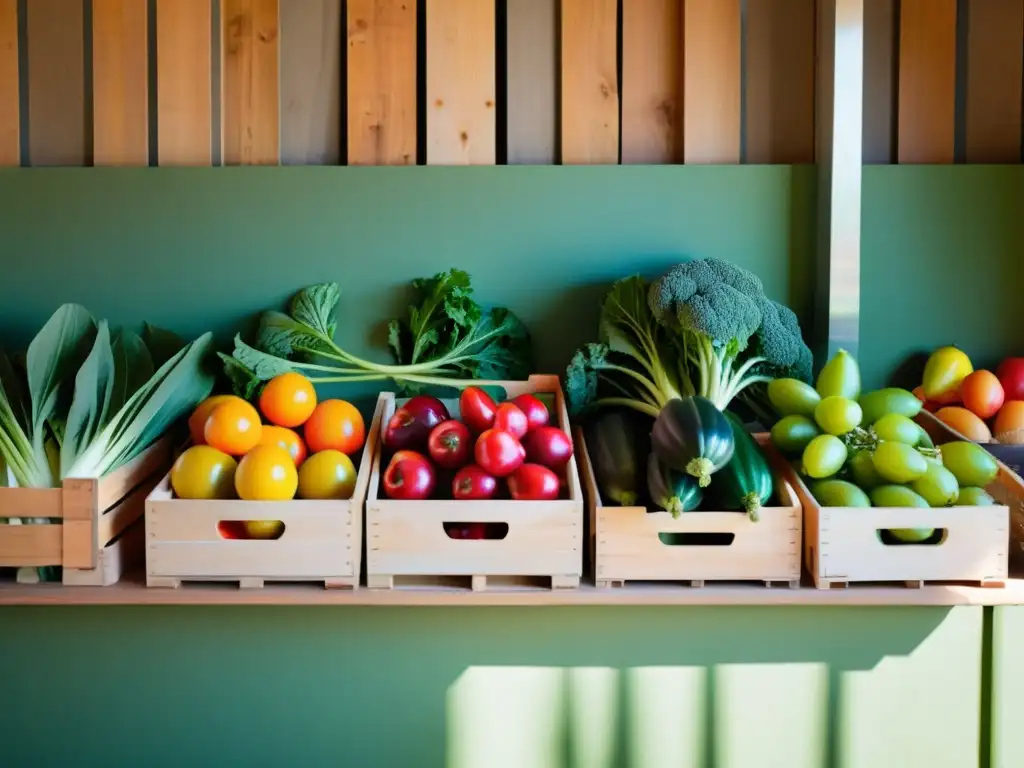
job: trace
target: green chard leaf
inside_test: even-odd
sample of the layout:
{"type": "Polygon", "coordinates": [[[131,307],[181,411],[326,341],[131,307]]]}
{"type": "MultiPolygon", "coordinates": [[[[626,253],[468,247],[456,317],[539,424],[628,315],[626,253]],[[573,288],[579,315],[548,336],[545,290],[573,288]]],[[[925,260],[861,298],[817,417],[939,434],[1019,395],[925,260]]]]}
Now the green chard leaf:
{"type": "Polygon", "coordinates": [[[65,423],[63,437],[60,442],[60,477],[64,477],[79,455],[91,445],[97,434],[109,419],[111,402],[114,395],[116,373],[108,323],[103,319],[99,324],[98,330],[91,352],[77,372],[72,403],[65,423]]]}
{"type": "MultiPolygon", "coordinates": [[[[413,364],[442,357],[452,350],[470,334],[482,318],[482,309],[472,298],[472,289],[470,275],[462,270],[452,269],[429,278],[415,279],[412,284],[415,303],[409,307],[409,316],[404,329],[399,328],[399,344],[391,344],[399,364],[413,364]],[[405,345],[400,342],[403,337],[408,337],[411,350],[407,359],[404,355],[405,345]]],[[[388,336],[397,336],[393,331],[388,336]]]]}
{"type": "Polygon", "coordinates": [[[468,358],[458,364],[467,378],[491,380],[524,380],[532,373],[531,339],[528,330],[518,317],[507,308],[492,308],[479,322],[455,352],[459,358],[464,355],[468,358]]]}
{"type": "Polygon", "coordinates": [[[45,423],[53,415],[63,391],[73,387],[73,376],[90,352],[97,330],[96,320],[83,306],[75,304],[65,304],[54,313],[29,345],[26,364],[32,412],[32,430],[38,443],[45,423]]]}
{"type": "Polygon", "coordinates": [[[295,321],[312,329],[316,334],[327,339],[333,339],[336,331],[336,324],[335,315],[340,299],[340,286],[336,283],[330,282],[310,286],[296,294],[291,301],[289,309],[295,321]]]}
{"type": "Polygon", "coordinates": [[[252,401],[260,389],[262,382],[251,370],[238,360],[221,352],[216,353],[223,363],[225,375],[231,383],[234,394],[248,401],[252,401]]]}
{"type": "MultiPolygon", "coordinates": [[[[235,361],[249,370],[254,378],[259,381],[268,381],[276,376],[295,370],[288,360],[271,353],[261,351],[245,343],[237,334],[234,341],[234,350],[233,357],[235,361]]],[[[231,375],[230,371],[225,370],[227,375],[231,375]]]]}
{"type": "Polygon", "coordinates": [[[269,354],[283,358],[296,358],[307,361],[316,357],[317,353],[332,353],[330,339],[319,335],[319,330],[300,322],[286,314],[274,311],[263,312],[261,316],[256,346],[269,354]]]}

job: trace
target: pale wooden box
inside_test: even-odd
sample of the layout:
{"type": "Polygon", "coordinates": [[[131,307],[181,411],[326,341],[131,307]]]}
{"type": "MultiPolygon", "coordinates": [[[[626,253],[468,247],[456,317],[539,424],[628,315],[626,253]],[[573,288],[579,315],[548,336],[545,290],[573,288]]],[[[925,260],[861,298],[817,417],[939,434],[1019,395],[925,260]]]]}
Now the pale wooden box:
{"type": "MultiPolygon", "coordinates": [[[[603,506],[582,429],[576,429],[576,442],[587,500],[591,534],[591,549],[597,587],[625,586],[626,582],[645,581],[689,582],[691,586],[702,587],[708,581],[758,581],[766,584],[783,583],[793,588],[799,587],[801,572],[800,547],[802,524],[801,508],[791,485],[780,476],[781,459],[769,448],[768,458],[773,467],[776,494],[782,506],[762,506],[759,520],[754,522],[743,512],[709,511],[684,512],[676,520],[666,511],[649,511],[644,507],[603,506]],[[727,545],[672,545],[662,541],[660,534],[725,534],[734,537],[727,545]]],[[[769,445],[768,435],[754,435],[760,445],[769,445]]]]}
{"type": "MultiPolygon", "coordinates": [[[[367,586],[388,589],[403,586],[442,586],[466,579],[474,590],[531,583],[540,579],[554,588],[578,588],[582,572],[583,528],[583,502],[575,455],[566,466],[568,498],[548,501],[489,500],[485,501],[431,500],[413,501],[387,499],[380,490],[383,444],[379,439],[375,453],[366,506],[367,526],[367,586]],[[504,539],[456,540],[448,537],[443,524],[463,522],[506,523],[509,529],[504,539]]],[[[508,398],[529,393],[554,395],[553,422],[570,435],[568,416],[558,377],[537,375],[524,382],[478,382],[482,386],[503,387],[508,398]]],[[[382,393],[379,401],[384,410],[379,429],[384,430],[398,403],[393,393],[382,393]]],[[[453,419],[459,417],[458,400],[444,400],[453,419]]]]}
{"type": "Polygon", "coordinates": [[[380,431],[381,408],[379,402],[368,430],[353,495],[349,500],[292,500],[288,501],[190,500],[174,498],[168,474],[146,501],[146,570],[148,587],[179,587],[183,581],[216,581],[237,582],[241,588],[262,588],[265,581],[321,582],[328,588],[359,588],[361,573],[363,511],[375,442],[380,431]],[[218,532],[218,523],[247,520],[275,520],[284,523],[283,534],[276,540],[224,539],[218,532]]]}
{"type": "Polygon", "coordinates": [[[60,488],[45,489],[27,488],[0,488],[0,518],[49,518],[56,522],[14,525],[0,524],[0,567],[24,567],[63,566],[63,584],[74,586],[109,586],[118,582],[124,573],[143,559],[142,525],[134,525],[143,514],[145,500],[171,462],[171,440],[165,436],[126,465],[99,479],[65,479],[60,488]]]}

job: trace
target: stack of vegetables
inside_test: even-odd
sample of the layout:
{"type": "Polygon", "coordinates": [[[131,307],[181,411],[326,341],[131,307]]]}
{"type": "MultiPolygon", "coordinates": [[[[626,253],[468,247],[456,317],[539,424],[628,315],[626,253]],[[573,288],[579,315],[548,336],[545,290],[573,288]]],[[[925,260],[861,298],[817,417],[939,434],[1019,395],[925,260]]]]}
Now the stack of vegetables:
{"type": "MultiPolygon", "coordinates": [[[[27,488],[57,488],[65,478],[100,478],[118,469],[147,449],[212,391],[215,376],[211,369],[212,335],[208,333],[187,344],[168,332],[146,325],[142,337],[127,329],[112,329],[106,320],[97,320],[84,306],[65,303],[50,318],[30,344],[20,364],[0,353],[0,485],[27,488]]],[[[56,569],[21,569],[19,581],[57,578],[56,569]]],[[[52,522],[46,519],[6,518],[8,524],[52,522]]],[[[13,511],[0,508],[0,516],[13,511]]]]}
{"type": "Polygon", "coordinates": [[[781,376],[810,382],[813,360],[793,311],[766,296],[761,281],[752,273],[723,260],[708,258],[682,262],[651,283],[637,275],[615,282],[602,304],[598,341],[577,351],[566,372],[566,392],[572,416],[584,421],[598,485],[604,498],[627,507],[646,500],[674,515],[701,508],[747,512],[754,520],[773,494],[772,475],[764,453],[731,410],[741,403],[758,415],[769,411],[765,385],[781,376]]]}

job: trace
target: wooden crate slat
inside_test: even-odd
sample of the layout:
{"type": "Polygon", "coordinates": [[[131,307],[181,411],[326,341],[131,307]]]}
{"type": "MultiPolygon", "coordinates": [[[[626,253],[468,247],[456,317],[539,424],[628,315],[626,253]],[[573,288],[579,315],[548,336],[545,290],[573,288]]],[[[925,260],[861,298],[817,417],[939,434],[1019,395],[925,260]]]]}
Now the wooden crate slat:
{"type": "Polygon", "coordinates": [[[753,164],[792,164],[813,163],[815,158],[815,70],[816,14],[815,0],[748,0],[745,62],[746,114],[746,147],[745,162],[753,164]]]}
{"type": "Polygon", "coordinates": [[[148,91],[148,0],[92,0],[93,70],[93,161],[95,166],[147,166],[149,159],[148,91]]]}
{"type": "Polygon", "coordinates": [[[863,133],[862,142],[864,164],[889,164],[896,161],[894,119],[896,111],[897,10],[894,0],[864,0],[864,72],[863,133]]]}
{"type": "Polygon", "coordinates": [[[558,0],[517,0],[507,5],[507,86],[506,90],[507,120],[507,164],[526,164],[549,165],[557,162],[558,126],[558,0]]]}
{"type": "Polygon", "coordinates": [[[614,164],[619,162],[620,131],[617,44],[617,0],[562,0],[561,31],[561,125],[561,158],[563,164],[614,164]]]}
{"type": "Polygon", "coordinates": [[[212,17],[211,0],[157,0],[156,8],[157,46],[157,110],[158,164],[162,166],[208,166],[212,164],[212,17]]]}
{"type": "Polygon", "coordinates": [[[19,61],[18,19],[18,0],[0,0],[0,167],[20,165],[21,160],[19,61]]]}
{"type": "Polygon", "coordinates": [[[82,166],[87,164],[85,96],[83,3],[65,0],[29,0],[27,7],[28,82],[29,118],[29,161],[32,166],[82,166]]]}
{"type": "Polygon", "coordinates": [[[476,0],[426,0],[426,50],[427,86],[426,96],[427,130],[427,165],[490,165],[496,163],[496,94],[495,3],[476,0]]]}
{"type": "Polygon", "coordinates": [[[898,159],[900,163],[924,163],[947,164],[954,162],[957,15],[957,0],[901,0],[899,64],[898,159]]]}
{"type": "Polygon", "coordinates": [[[347,7],[347,140],[347,160],[349,165],[411,165],[417,163],[417,0],[348,0],[347,7]]]}
{"type": "Polygon", "coordinates": [[[62,544],[62,524],[33,524],[31,525],[0,525],[0,567],[35,567],[61,564],[62,544]]]}
{"type": "Polygon", "coordinates": [[[222,105],[223,156],[225,165],[277,165],[280,160],[279,76],[279,23],[278,0],[224,0],[221,7],[223,32],[222,51],[222,105]]]}
{"type": "Polygon", "coordinates": [[[280,5],[281,163],[291,165],[337,165],[341,157],[341,0],[307,0],[303,3],[285,2],[280,5]]]}
{"type": "Polygon", "coordinates": [[[62,506],[62,494],[60,489],[10,488],[0,488],[0,518],[14,517],[63,518],[64,514],[62,506]]]}
{"type": "Polygon", "coordinates": [[[1021,163],[1022,129],[1022,66],[1024,62],[1024,0],[975,0],[968,4],[968,31],[966,105],[966,163],[1021,163]]]}
{"type": "Polygon", "coordinates": [[[686,163],[701,164],[734,164],[740,162],[741,62],[741,13],[740,0],[686,0],[684,17],[684,154],[686,163]]]}
{"type": "Polygon", "coordinates": [[[681,163],[683,159],[683,0],[635,0],[623,5],[622,122],[622,164],[668,164],[681,163]]]}

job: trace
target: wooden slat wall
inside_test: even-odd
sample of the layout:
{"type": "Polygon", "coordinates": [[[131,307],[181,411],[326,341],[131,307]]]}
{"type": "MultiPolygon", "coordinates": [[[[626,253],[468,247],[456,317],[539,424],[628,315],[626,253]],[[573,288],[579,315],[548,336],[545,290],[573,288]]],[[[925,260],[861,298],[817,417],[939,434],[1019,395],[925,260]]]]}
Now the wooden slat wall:
{"type": "Polygon", "coordinates": [[[558,31],[559,0],[515,0],[507,4],[506,34],[507,38],[506,110],[507,116],[507,164],[554,164],[558,158],[558,84],[559,80],[558,31]]]}
{"type": "Polygon", "coordinates": [[[562,0],[561,33],[562,67],[561,102],[562,146],[562,164],[613,164],[619,161],[619,98],[617,42],[617,0],[562,0]]]}
{"type": "Polygon", "coordinates": [[[93,108],[93,161],[95,165],[144,166],[149,162],[148,85],[148,0],[92,0],[93,108]]]}
{"type": "Polygon", "coordinates": [[[223,153],[225,165],[274,165],[280,162],[279,82],[279,25],[278,0],[222,0],[221,11],[224,34],[222,45],[222,97],[223,153]]]}
{"type": "Polygon", "coordinates": [[[634,0],[623,5],[622,54],[622,164],[667,164],[682,163],[683,156],[683,0],[634,0]]]}
{"type": "Polygon", "coordinates": [[[341,159],[341,74],[342,0],[305,0],[299,3],[286,0],[280,6],[280,101],[281,163],[285,164],[337,165],[341,159]]]}
{"type": "Polygon", "coordinates": [[[29,129],[29,161],[32,166],[52,165],[69,166],[86,165],[88,160],[85,102],[84,39],[83,3],[69,0],[27,0],[27,17],[29,129]]]}
{"type": "Polygon", "coordinates": [[[417,0],[347,0],[347,67],[348,163],[354,165],[408,165],[417,163],[417,0]]]}
{"type": "Polygon", "coordinates": [[[740,0],[686,0],[684,18],[684,156],[687,163],[734,164],[740,162],[741,144],[741,13],[740,0]]]}
{"type": "Polygon", "coordinates": [[[156,8],[157,46],[157,124],[159,165],[194,166],[209,166],[212,161],[212,21],[211,0],[157,0],[156,8]]]}
{"type": "Polygon", "coordinates": [[[966,107],[966,163],[1017,163],[1021,161],[1022,127],[1022,64],[1024,60],[1024,0],[974,0],[968,4],[968,33],[966,107]]]}
{"type": "Polygon", "coordinates": [[[0,0],[0,166],[18,166],[20,162],[20,96],[19,79],[18,4],[17,0],[0,0]]]}
{"type": "Polygon", "coordinates": [[[896,0],[864,0],[864,11],[863,163],[868,164],[888,164],[895,161],[895,139],[894,120],[896,113],[896,77],[898,49],[895,31],[898,27],[896,22],[897,11],[896,0]]]}

